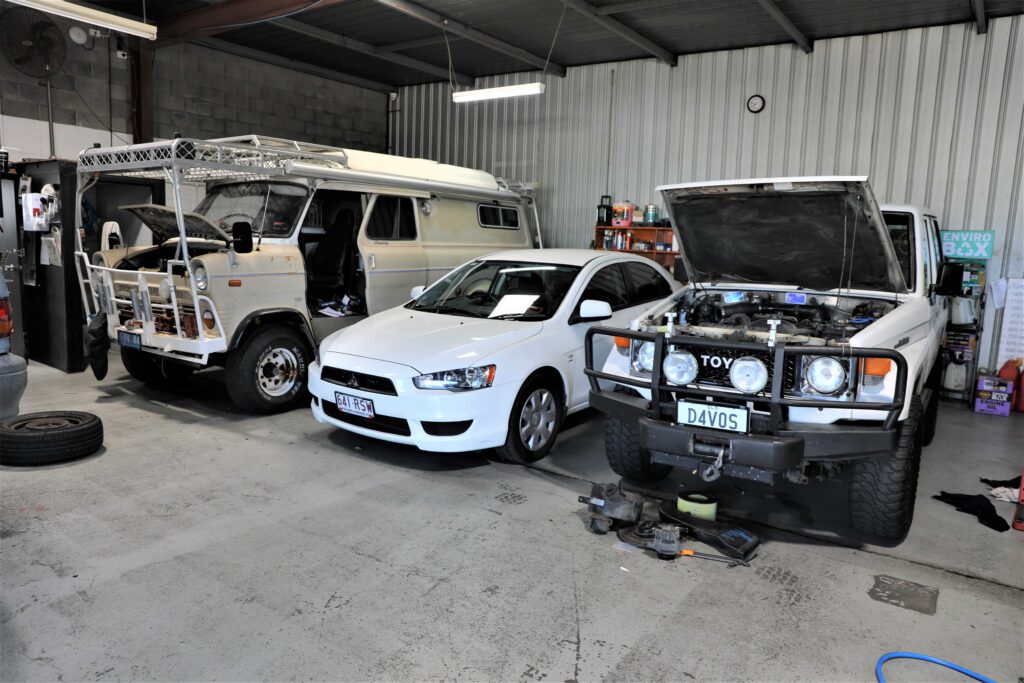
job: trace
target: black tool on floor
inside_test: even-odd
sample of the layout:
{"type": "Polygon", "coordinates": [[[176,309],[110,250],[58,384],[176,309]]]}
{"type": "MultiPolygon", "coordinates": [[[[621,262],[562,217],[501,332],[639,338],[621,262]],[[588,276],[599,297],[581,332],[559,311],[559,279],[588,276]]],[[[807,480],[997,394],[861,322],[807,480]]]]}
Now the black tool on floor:
{"type": "Polygon", "coordinates": [[[660,506],[659,511],[662,521],[680,525],[686,534],[721,551],[730,557],[748,561],[754,556],[761,543],[760,537],[748,530],[731,523],[700,519],[690,514],[678,511],[675,501],[666,501],[660,506]]]}
{"type": "Polygon", "coordinates": [[[699,552],[683,547],[686,534],[684,529],[680,525],[669,523],[660,523],[654,520],[645,520],[634,526],[621,528],[616,532],[620,541],[654,552],[658,558],[665,560],[674,560],[680,557],[693,557],[726,563],[730,568],[739,565],[750,566],[744,559],[699,552]]]}
{"type": "Polygon", "coordinates": [[[644,501],[643,497],[638,494],[622,491],[616,483],[598,484],[592,485],[591,496],[578,496],[578,501],[587,505],[590,513],[589,529],[595,533],[602,534],[622,524],[631,524],[640,520],[644,501]]]}

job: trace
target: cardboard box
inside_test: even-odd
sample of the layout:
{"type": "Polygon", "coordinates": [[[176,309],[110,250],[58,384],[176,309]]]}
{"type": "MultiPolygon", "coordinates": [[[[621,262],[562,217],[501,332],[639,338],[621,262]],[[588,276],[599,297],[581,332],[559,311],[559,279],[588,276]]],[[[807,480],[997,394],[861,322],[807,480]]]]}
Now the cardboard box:
{"type": "Polygon", "coordinates": [[[980,413],[1008,416],[1012,410],[1013,382],[996,376],[979,376],[976,385],[974,411],[980,413]]]}

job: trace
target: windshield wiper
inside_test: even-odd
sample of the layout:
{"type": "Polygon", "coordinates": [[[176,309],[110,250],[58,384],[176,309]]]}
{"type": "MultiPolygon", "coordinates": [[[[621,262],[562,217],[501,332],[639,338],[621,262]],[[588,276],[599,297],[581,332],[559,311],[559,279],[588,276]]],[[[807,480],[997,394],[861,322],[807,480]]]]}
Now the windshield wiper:
{"type": "Polygon", "coordinates": [[[478,312],[454,307],[440,306],[430,307],[414,308],[413,310],[431,313],[463,315],[470,317],[486,318],[486,315],[478,312]]]}
{"type": "Polygon", "coordinates": [[[507,313],[490,317],[490,319],[505,320],[518,320],[539,319],[543,319],[547,318],[547,315],[542,313],[507,313]]]}

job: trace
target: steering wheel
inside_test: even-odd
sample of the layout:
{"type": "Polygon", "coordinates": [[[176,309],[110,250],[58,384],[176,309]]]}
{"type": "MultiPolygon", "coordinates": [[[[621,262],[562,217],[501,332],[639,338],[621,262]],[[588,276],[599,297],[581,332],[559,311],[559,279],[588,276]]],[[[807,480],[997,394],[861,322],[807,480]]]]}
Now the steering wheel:
{"type": "Polygon", "coordinates": [[[224,216],[217,221],[220,227],[227,229],[231,229],[233,221],[229,222],[228,218],[240,218],[252,225],[253,218],[245,214],[239,213],[232,213],[224,216]]]}
{"type": "Polygon", "coordinates": [[[464,296],[475,303],[480,304],[495,302],[497,301],[496,297],[488,291],[484,289],[477,289],[467,293],[464,296]]]}

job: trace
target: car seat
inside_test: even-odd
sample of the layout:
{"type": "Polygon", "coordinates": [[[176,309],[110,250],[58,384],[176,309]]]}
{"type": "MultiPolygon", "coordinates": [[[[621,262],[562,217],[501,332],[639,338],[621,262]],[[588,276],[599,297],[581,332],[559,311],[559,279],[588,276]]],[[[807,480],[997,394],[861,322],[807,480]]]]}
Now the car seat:
{"type": "Polygon", "coordinates": [[[354,212],[348,208],[340,207],[335,211],[322,239],[317,243],[309,262],[311,276],[309,285],[316,290],[333,292],[343,284],[346,262],[355,237],[355,223],[354,212]]]}

